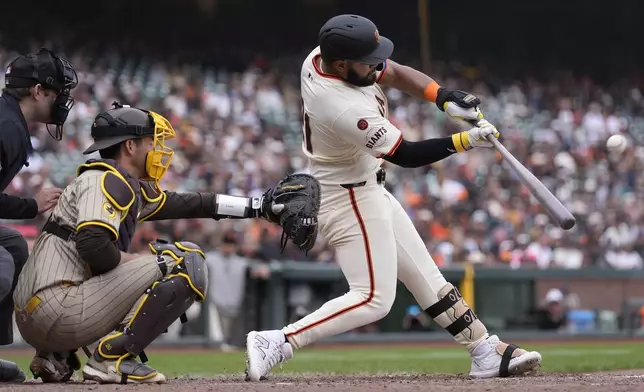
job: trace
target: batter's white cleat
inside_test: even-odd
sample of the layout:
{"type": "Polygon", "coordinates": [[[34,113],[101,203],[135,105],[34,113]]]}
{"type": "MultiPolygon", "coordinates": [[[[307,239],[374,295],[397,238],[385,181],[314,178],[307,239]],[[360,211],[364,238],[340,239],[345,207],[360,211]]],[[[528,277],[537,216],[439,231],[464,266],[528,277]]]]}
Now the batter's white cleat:
{"type": "Polygon", "coordinates": [[[471,353],[472,363],[470,377],[479,378],[508,377],[507,376],[524,374],[537,368],[541,365],[542,359],[541,354],[535,351],[529,352],[514,345],[502,343],[496,335],[492,335],[478,344],[471,353]]]}
{"type": "Polygon", "coordinates": [[[293,350],[291,344],[285,341],[285,335],[279,330],[274,330],[270,331],[252,331],[247,336],[246,367],[246,381],[259,381],[265,378],[276,365],[283,363],[289,360],[293,357],[293,350]]]}

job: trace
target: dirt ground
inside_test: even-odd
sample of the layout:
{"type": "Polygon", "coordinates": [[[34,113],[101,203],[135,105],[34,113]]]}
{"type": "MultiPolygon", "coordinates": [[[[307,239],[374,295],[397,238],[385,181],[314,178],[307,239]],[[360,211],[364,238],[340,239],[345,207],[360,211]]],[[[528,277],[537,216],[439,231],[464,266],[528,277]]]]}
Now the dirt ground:
{"type": "Polygon", "coordinates": [[[54,391],[100,391],[175,392],[185,390],[193,390],[197,392],[215,391],[228,392],[253,392],[276,391],[311,392],[334,391],[361,392],[436,391],[444,392],[461,391],[487,391],[500,392],[521,390],[523,392],[539,391],[604,392],[644,391],[644,370],[630,370],[605,373],[581,374],[536,374],[527,376],[503,379],[481,380],[473,380],[463,375],[435,375],[419,376],[415,375],[349,376],[272,376],[270,380],[259,383],[245,383],[242,376],[237,377],[229,376],[210,379],[173,379],[162,385],[100,385],[92,383],[70,383],[58,385],[44,385],[39,382],[33,382],[12,386],[1,386],[0,390],[9,392],[35,390],[54,391]]]}
{"type": "MultiPolygon", "coordinates": [[[[501,379],[477,380],[471,379],[466,375],[366,375],[344,376],[321,375],[297,376],[271,375],[269,380],[258,383],[245,383],[243,375],[235,376],[223,376],[212,378],[185,378],[171,379],[164,385],[101,385],[94,383],[71,382],[66,384],[43,384],[39,381],[31,381],[18,385],[0,385],[0,392],[29,391],[37,390],[50,392],[85,391],[109,392],[116,391],[157,392],[177,392],[187,390],[198,392],[263,392],[267,391],[306,392],[338,391],[355,392],[412,392],[454,392],[459,391],[520,392],[567,392],[607,392],[644,391],[644,369],[594,373],[580,373],[558,374],[536,372],[531,375],[501,379]]],[[[575,343],[586,345],[604,343],[596,341],[580,341],[575,343]]],[[[180,351],[196,352],[204,351],[200,349],[166,350],[173,352],[180,351]]],[[[28,351],[19,349],[2,351],[23,354],[28,351]]],[[[321,346],[316,349],[338,348],[334,346],[321,346]]],[[[433,343],[426,346],[441,347],[441,343],[433,343]]],[[[540,346],[549,342],[539,341],[540,346]]],[[[555,340],[552,345],[561,344],[555,340]]]]}

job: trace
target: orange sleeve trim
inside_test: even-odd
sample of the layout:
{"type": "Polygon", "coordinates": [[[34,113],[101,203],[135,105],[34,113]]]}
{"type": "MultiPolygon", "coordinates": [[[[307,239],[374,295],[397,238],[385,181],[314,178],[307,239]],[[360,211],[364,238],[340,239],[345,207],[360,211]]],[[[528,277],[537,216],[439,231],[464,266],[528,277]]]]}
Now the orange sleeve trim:
{"type": "Polygon", "coordinates": [[[368,304],[373,300],[375,293],[375,275],[370,244],[365,224],[358,207],[358,205],[354,189],[348,189],[351,203],[361,231],[364,243],[366,257],[369,277],[369,294],[367,298],[358,303],[342,309],[326,317],[311,324],[301,328],[291,333],[286,334],[286,337],[290,339],[296,335],[334,319],[350,311],[361,307],[368,304]]]}
{"type": "Polygon", "coordinates": [[[402,132],[394,146],[391,149],[386,155],[387,156],[391,156],[395,153],[397,149],[400,145],[402,143],[403,137],[402,132]]]}
{"type": "Polygon", "coordinates": [[[436,101],[437,97],[438,91],[440,87],[435,81],[431,81],[425,88],[424,93],[424,97],[427,101],[434,102],[436,101]]]}
{"type": "Polygon", "coordinates": [[[380,71],[380,73],[377,79],[376,78],[376,83],[380,82],[380,81],[385,74],[388,68],[388,62],[386,59],[384,62],[384,67],[382,71],[380,71]]]}

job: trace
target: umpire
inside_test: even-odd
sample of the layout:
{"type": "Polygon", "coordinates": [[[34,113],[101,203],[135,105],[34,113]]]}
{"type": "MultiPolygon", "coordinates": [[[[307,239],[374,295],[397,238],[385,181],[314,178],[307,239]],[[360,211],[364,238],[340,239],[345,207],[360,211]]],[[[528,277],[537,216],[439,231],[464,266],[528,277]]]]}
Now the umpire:
{"type": "MultiPolygon", "coordinates": [[[[4,191],[24,165],[28,165],[28,155],[33,150],[27,123],[44,123],[52,137],[58,141],[62,139],[63,131],[62,127],[74,102],[70,94],[77,84],[77,75],[71,64],[43,47],[39,52],[18,56],[7,68],[5,74],[5,86],[0,97],[0,192],[4,191]]],[[[28,257],[27,243],[18,231],[0,226],[0,346],[13,343],[13,291],[19,275],[28,257]]],[[[61,193],[59,188],[42,189],[34,198],[24,198],[0,193],[0,199],[0,219],[31,219],[55,206],[61,193]]],[[[21,382],[25,380],[25,375],[15,363],[0,359],[0,382],[21,382]]]]}

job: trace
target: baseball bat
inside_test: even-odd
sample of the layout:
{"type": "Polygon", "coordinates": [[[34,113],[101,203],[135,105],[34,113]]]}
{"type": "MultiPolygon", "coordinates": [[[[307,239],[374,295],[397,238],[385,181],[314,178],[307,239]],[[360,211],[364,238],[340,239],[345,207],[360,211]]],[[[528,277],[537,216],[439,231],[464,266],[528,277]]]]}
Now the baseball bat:
{"type": "MultiPolygon", "coordinates": [[[[525,186],[529,189],[532,194],[544,207],[548,213],[557,223],[563,230],[568,230],[574,227],[576,220],[572,214],[552,193],[549,189],[507,150],[499,140],[492,135],[488,135],[486,138],[496,149],[517,175],[525,186]]],[[[450,112],[454,113],[463,112],[462,115],[453,116],[453,117],[462,119],[472,125],[477,126],[479,120],[464,120],[467,115],[466,111],[471,110],[462,108],[451,102],[446,105],[450,106],[450,112]]]]}
{"type": "Polygon", "coordinates": [[[549,214],[558,224],[562,229],[567,230],[572,229],[577,222],[571,212],[559,201],[545,185],[511,154],[499,140],[492,135],[488,135],[487,140],[492,143],[496,150],[500,152],[503,158],[517,175],[525,186],[527,186],[536,199],[542,204],[549,214]]]}

